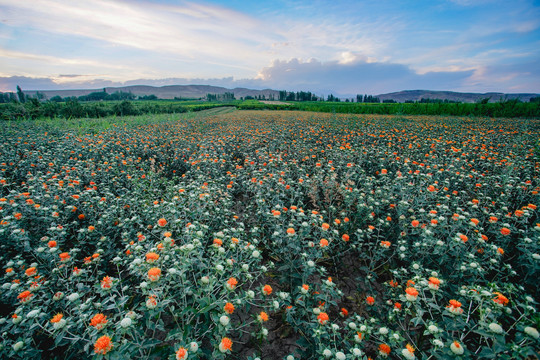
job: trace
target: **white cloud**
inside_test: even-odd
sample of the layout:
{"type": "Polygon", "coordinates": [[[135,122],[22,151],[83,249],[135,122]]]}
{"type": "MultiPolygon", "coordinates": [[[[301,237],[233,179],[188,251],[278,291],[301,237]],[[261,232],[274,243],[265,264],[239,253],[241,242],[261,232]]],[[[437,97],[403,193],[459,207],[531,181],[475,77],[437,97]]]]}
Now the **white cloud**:
{"type": "Polygon", "coordinates": [[[9,18],[6,23],[9,26],[32,27],[38,30],[70,36],[95,39],[107,43],[159,53],[169,53],[187,60],[193,60],[207,57],[215,62],[218,58],[225,63],[235,61],[241,53],[250,53],[257,56],[253,49],[261,44],[275,42],[273,38],[267,36],[261,23],[240,13],[221,7],[191,3],[184,3],[178,6],[153,4],[138,2],[96,0],[86,2],[80,1],[54,0],[13,1],[0,0],[0,5],[8,9],[9,18]]]}
{"type": "Polygon", "coordinates": [[[262,69],[258,77],[263,82],[274,88],[284,88],[290,90],[310,90],[319,93],[332,93],[349,96],[359,93],[368,93],[373,94],[410,89],[423,89],[442,90],[459,87],[472,74],[471,70],[452,69],[455,71],[433,71],[422,74],[418,74],[409,67],[405,65],[393,63],[368,61],[366,57],[356,56],[346,54],[347,62],[333,61],[322,62],[315,59],[304,61],[294,58],[288,61],[275,60],[271,65],[262,69]]]}

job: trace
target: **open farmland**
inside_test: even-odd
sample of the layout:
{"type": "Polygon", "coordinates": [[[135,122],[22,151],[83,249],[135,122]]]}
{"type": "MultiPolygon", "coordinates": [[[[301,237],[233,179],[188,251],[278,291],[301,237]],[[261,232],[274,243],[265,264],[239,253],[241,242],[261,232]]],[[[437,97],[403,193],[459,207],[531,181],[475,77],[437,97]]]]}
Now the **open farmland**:
{"type": "Polygon", "coordinates": [[[286,111],[238,111],[231,108],[190,114],[12,123],[1,130],[0,159],[0,262],[3,278],[0,293],[0,358],[37,359],[41,358],[270,359],[369,359],[538,358],[540,318],[538,314],[540,253],[539,183],[540,161],[540,120],[413,116],[349,115],[286,111]]]}

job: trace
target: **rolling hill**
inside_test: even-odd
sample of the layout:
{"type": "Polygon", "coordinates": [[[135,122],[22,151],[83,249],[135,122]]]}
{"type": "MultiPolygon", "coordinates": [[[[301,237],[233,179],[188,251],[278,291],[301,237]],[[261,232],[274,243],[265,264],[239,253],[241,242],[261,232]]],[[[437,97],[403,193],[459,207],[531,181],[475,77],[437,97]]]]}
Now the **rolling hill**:
{"type": "MultiPolygon", "coordinates": [[[[258,90],[243,88],[238,88],[230,89],[223,87],[208,85],[174,85],[158,87],[143,85],[132,85],[134,86],[114,87],[108,87],[104,88],[107,93],[113,93],[119,91],[126,92],[130,92],[137,96],[154,95],[161,99],[188,98],[196,99],[205,98],[207,94],[223,94],[226,92],[232,92],[237,99],[248,96],[256,97],[264,95],[266,99],[273,97],[277,100],[279,97],[279,91],[270,89],[258,90]]],[[[540,96],[540,94],[528,93],[510,93],[510,94],[494,92],[486,93],[466,93],[447,91],[417,90],[406,90],[402,91],[376,95],[381,101],[391,99],[398,102],[413,101],[419,101],[423,98],[446,100],[469,103],[476,102],[483,99],[488,98],[490,102],[496,102],[501,100],[516,99],[526,102],[531,98],[540,96]]],[[[103,90],[103,88],[98,89],[64,90],[32,90],[24,91],[27,95],[34,96],[38,91],[45,95],[45,99],[49,99],[57,95],[63,97],[79,96],[86,95],[90,93],[103,90]]]]}

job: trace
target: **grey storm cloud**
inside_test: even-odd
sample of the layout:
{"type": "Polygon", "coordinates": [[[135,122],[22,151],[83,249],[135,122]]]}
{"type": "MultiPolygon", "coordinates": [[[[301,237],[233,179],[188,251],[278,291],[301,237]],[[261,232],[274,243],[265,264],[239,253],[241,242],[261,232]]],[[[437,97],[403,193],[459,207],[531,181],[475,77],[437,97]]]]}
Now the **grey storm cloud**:
{"type": "Polygon", "coordinates": [[[58,85],[52,79],[48,78],[36,78],[21,76],[13,76],[9,77],[0,77],[0,92],[2,88],[6,91],[14,91],[18,85],[23,89],[31,89],[50,90],[59,89],[58,85]]]}
{"type": "MultiPolygon", "coordinates": [[[[173,85],[204,84],[231,88],[242,87],[257,89],[271,88],[276,90],[303,91],[311,91],[319,95],[333,94],[339,96],[353,96],[357,94],[378,94],[387,92],[418,89],[441,90],[453,90],[460,89],[467,80],[473,75],[474,71],[438,72],[430,72],[423,74],[419,74],[406,65],[381,62],[369,62],[361,58],[356,58],[351,61],[344,63],[337,61],[322,62],[314,59],[304,62],[294,58],[286,61],[276,60],[269,66],[262,69],[257,78],[237,79],[230,77],[209,79],[195,78],[138,79],[122,82],[117,82],[101,79],[83,79],[59,83],[49,78],[33,78],[18,76],[0,78],[0,86],[4,89],[15,89],[17,85],[26,90],[87,89],[94,89],[112,86],[143,85],[160,86],[173,85]]],[[[61,77],[78,77],[65,75],[61,77]]]]}
{"type": "MultiPolygon", "coordinates": [[[[10,77],[0,77],[0,91],[15,91],[16,87],[19,86],[24,90],[51,90],[74,89],[90,89],[107,87],[112,86],[123,86],[123,82],[117,82],[101,79],[96,79],[76,81],[65,83],[58,83],[52,78],[39,78],[20,76],[12,76],[10,77]]],[[[60,75],[59,78],[63,78],[70,77],[68,78],[78,77],[78,75],[74,76],[65,76],[60,75]]]]}
{"type": "Polygon", "coordinates": [[[327,62],[321,62],[313,59],[304,63],[297,59],[286,61],[275,60],[271,66],[264,68],[261,72],[261,76],[264,82],[273,87],[281,88],[288,85],[296,90],[300,89],[318,91],[329,89],[339,94],[350,95],[358,93],[367,93],[376,94],[386,92],[414,89],[446,90],[459,88],[463,82],[472,75],[474,71],[440,72],[430,72],[423,74],[418,74],[406,65],[392,63],[374,62],[368,62],[362,59],[346,63],[341,63],[337,61],[327,62]]]}

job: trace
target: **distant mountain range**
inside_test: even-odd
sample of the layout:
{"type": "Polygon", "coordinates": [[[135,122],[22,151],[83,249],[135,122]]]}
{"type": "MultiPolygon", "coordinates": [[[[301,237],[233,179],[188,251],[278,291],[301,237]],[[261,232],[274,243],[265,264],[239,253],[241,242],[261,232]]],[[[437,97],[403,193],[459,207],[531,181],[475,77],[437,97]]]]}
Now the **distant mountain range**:
{"type": "Polygon", "coordinates": [[[427,99],[436,99],[472,103],[488,98],[490,102],[497,102],[501,100],[519,99],[524,102],[528,102],[531,98],[540,96],[539,94],[529,93],[507,93],[509,94],[495,92],[485,93],[465,93],[446,91],[414,90],[403,91],[377,95],[382,100],[387,100],[391,99],[398,102],[413,101],[420,101],[422,98],[427,99]]]}
{"type": "MultiPolygon", "coordinates": [[[[115,87],[105,87],[106,93],[113,93],[119,91],[126,92],[130,92],[137,96],[154,95],[161,99],[188,98],[203,98],[208,94],[223,94],[226,92],[233,92],[236,98],[249,96],[256,97],[264,95],[267,99],[272,96],[277,100],[279,96],[279,91],[270,89],[258,90],[243,88],[238,88],[230,89],[222,87],[207,85],[176,85],[157,87],[142,85],[133,85],[135,86],[115,87]]],[[[475,102],[484,99],[489,98],[491,103],[507,99],[518,99],[525,102],[529,101],[533,97],[538,97],[540,94],[528,93],[510,93],[510,94],[491,92],[492,93],[465,93],[446,91],[414,90],[407,90],[398,92],[375,95],[381,100],[394,100],[398,102],[413,101],[419,101],[423,98],[457,101],[462,102],[475,102]]],[[[46,100],[56,96],[66,97],[87,95],[90,93],[104,90],[102,89],[84,89],[80,90],[38,90],[24,91],[27,95],[34,96],[37,91],[45,95],[46,100]]]]}
{"type": "Polygon", "coordinates": [[[230,89],[222,87],[207,85],[174,85],[157,87],[142,85],[133,85],[135,86],[115,87],[109,87],[98,89],[68,90],[38,90],[24,91],[25,94],[33,96],[38,92],[44,94],[46,99],[56,96],[66,97],[87,95],[93,92],[105,90],[109,94],[116,92],[130,92],[136,96],[155,95],[161,99],[188,98],[196,99],[206,97],[207,94],[223,94],[227,92],[233,92],[236,98],[251,96],[265,95],[265,98],[269,98],[271,94],[277,99],[279,95],[279,91],[268,89],[260,90],[256,90],[244,88],[238,88],[230,89]]]}

